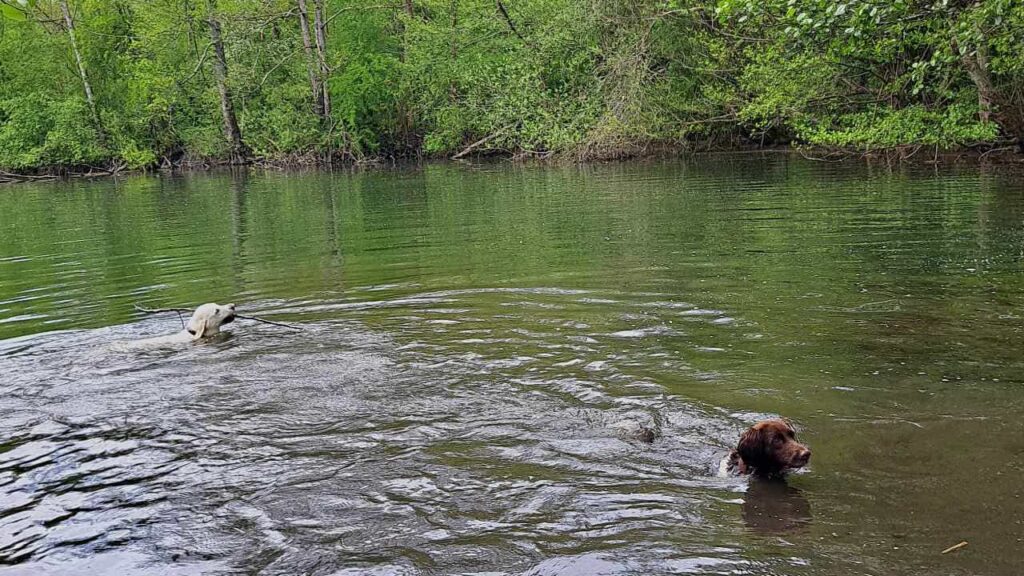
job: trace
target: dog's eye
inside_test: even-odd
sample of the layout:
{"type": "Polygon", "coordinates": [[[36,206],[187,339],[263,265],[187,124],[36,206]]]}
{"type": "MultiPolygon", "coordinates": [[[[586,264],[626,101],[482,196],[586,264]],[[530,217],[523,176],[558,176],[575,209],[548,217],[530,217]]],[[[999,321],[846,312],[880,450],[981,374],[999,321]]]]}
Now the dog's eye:
{"type": "Polygon", "coordinates": [[[780,445],[784,444],[785,440],[785,438],[781,436],[775,436],[771,442],[775,445],[780,445]]]}

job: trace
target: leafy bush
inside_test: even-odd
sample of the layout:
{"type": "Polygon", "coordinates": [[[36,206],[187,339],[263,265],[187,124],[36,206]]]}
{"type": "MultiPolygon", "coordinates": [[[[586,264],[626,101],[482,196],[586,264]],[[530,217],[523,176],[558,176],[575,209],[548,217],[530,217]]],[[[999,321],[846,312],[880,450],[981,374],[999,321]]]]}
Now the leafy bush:
{"type": "Polygon", "coordinates": [[[347,0],[306,0],[327,16],[326,74],[307,57],[294,0],[227,0],[182,3],[175,0],[85,0],[73,3],[78,32],[75,46],[50,3],[37,3],[26,18],[0,16],[0,169],[24,169],[116,163],[143,169],[169,158],[227,158],[233,153],[225,138],[209,25],[210,17],[221,23],[231,100],[246,146],[258,157],[322,156],[326,151],[349,157],[410,152],[447,156],[476,142],[475,150],[521,154],[562,152],[580,157],[615,157],[644,152],[652,145],[747,141],[780,142],[865,149],[920,144],[953,147],[1008,138],[1024,142],[1024,57],[1019,49],[1024,32],[1024,1],[1008,0],[909,2],[794,0],[411,0],[389,4],[347,0]],[[320,118],[314,108],[310,72],[326,82],[332,105],[330,118],[320,118]],[[99,122],[87,102],[77,57],[87,71],[99,122]]]}
{"type": "Polygon", "coordinates": [[[811,144],[866,149],[879,149],[918,144],[932,145],[947,149],[958,146],[994,140],[997,136],[997,127],[992,123],[982,123],[977,118],[976,109],[969,105],[957,104],[938,111],[930,111],[922,106],[914,106],[897,110],[885,107],[879,107],[838,117],[832,124],[803,127],[800,131],[801,139],[811,144]]]}
{"type": "Polygon", "coordinates": [[[76,98],[53,100],[39,94],[33,94],[0,101],[0,161],[0,165],[16,169],[25,169],[40,166],[74,167],[102,162],[109,154],[99,143],[98,134],[89,120],[90,116],[84,101],[76,98]]]}

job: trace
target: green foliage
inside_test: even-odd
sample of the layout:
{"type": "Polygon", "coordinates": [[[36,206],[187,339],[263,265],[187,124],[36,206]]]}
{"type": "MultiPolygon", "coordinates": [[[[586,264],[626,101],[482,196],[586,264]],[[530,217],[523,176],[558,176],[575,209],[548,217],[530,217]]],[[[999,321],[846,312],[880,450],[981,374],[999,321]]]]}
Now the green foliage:
{"type": "Polygon", "coordinates": [[[836,95],[833,90],[839,74],[823,56],[811,53],[799,53],[788,58],[777,49],[763,51],[749,50],[749,61],[738,81],[746,96],[738,115],[740,119],[759,132],[777,128],[789,128],[811,122],[823,114],[827,115],[836,95]],[[819,87],[815,91],[810,87],[819,87]]]}
{"type": "MultiPolygon", "coordinates": [[[[257,155],[272,156],[280,154],[299,153],[315,150],[323,142],[317,117],[309,113],[309,87],[299,83],[287,83],[264,88],[258,97],[246,101],[246,107],[242,116],[242,129],[247,141],[257,155]]],[[[213,155],[221,137],[218,128],[209,135],[214,141],[204,146],[208,155],[213,155]]]]}
{"type": "MultiPolygon", "coordinates": [[[[1024,36],[1024,7],[1018,2],[999,0],[965,3],[942,0],[931,2],[852,0],[838,2],[794,0],[721,0],[717,12],[721,22],[759,40],[753,47],[760,54],[772,53],[790,62],[817,61],[832,74],[829,79],[812,74],[802,78],[789,73],[790,65],[779,62],[771,66],[779,76],[776,82],[762,73],[750,100],[744,110],[748,118],[766,118],[764,103],[779,105],[779,94],[792,114],[774,116],[793,135],[806,143],[862,147],[885,147],[923,143],[950,146],[998,139],[997,126],[1005,137],[1019,141],[1024,135],[1024,100],[1020,96],[1022,55],[1015,48],[1024,36]],[[988,101],[994,125],[984,122],[986,112],[979,99],[988,101]],[[815,95],[802,103],[791,96],[802,91],[815,95]]],[[[764,58],[752,58],[754,69],[764,67],[764,58]]]]}
{"type": "Polygon", "coordinates": [[[334,118],[347,140],[336,137],[330,144],[334,149],[349,145],[357,154],[376,153],[386,149],[398,129],[397,117],[400,100],[396,89],[401,83],[400,58],[401,50],[399,39],[394,32],[397,15],[391,12],[356,10],[359,4],[354,1],[345,4],[345,18],[333,27],[330,46],[335,59],[332,63],[334,71],[329,83],[334,109],[334,118]]]}
{"type": "Polygon", "coordinates": [[[79,53],[95,98],[96,115],[90,109],[58,0],[0,0],[0,168],[23,169],[109,164],[143,168],[190,159],[216,159],[228,156],[207,17],[221,22],[232,104],[245,142],[256,157],[352,157],[417,152],[440,156],[464,150],[532,155],[559,152],[585,157],[610,157],[641,153],[651,145],[685,146],[690,142],[796,143],[865,149],[918,144],[953,146],[1024,138],[1024,4],[1018,0],[953,1],[805,0],[415,0],[387,5],[351,0],[323,0],[327,31],[325,84],[332,104],[330,117],[317,116],[310,76],[315,59],[306,57],[295,0],[70,0],[79,53]]]}
{"type": "Polygon", "coordinates": [[[36,4],[36,0],[0,0],[0,20],[22,21],[26,20],[31,9],[36,4]]]}
{"type": "Polygon", "coordinates": [[[0,162],[0,166],[22,169],[38,166],[65,166],[70,167],[101,163],[107,154],[98,143],[97,133],[89,123],[85,102],[79,99],[52,100],[41,94],[32,94],[0,101],[0,162]]]}
{"type": "Polygon", "coordinates": [[[540,152],[566,149],[578,143],[597,114],[597,82],[592,73],[597,45],[586,24],[586,8],[575,1],[537,1],[509,4],[508,14],[512,24],[496,11],[493,1],[423,3],[423,8],[434,16],[430,19],[405,18],[407,49],[404,69],[408,92],[424,132],[424,150],[429,154],[449,154],[472,142],[489,137],[487,144],[479,149],[540,152]]]}
{"type": "Polygon", "coordinates": [[[979,123],[976,118],[976,109],[967,103],[945,107],[942,111],[931,111],[920,105],[899,109],[880,107],[840,116],[830,125],[805,126],[800,128],[800,139],[810,144],[871,150],[891,148],[909,144],[925,144],[945,148],[994,140],[996,136],[996,126],[991,123],[979,123]]]}

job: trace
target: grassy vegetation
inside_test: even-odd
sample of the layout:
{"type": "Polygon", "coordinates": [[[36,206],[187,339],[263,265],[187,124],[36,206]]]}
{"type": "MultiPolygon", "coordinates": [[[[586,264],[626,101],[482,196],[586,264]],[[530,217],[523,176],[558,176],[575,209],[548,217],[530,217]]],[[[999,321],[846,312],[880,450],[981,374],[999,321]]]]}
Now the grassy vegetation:
{"type": "Polygon", "coordinates": [[[254,159],[319,162],[413,155],[440,156],[486,152],[528,157],[610,158],[641,154],[650,149],[787,144],[873,151],[920,145],[944,150],[968,146],[1019,146],[1024,138],[1024,4],[1017,0],[941,1],[881,0],[391,0],[0,0],[0,170],[148,168],[191,162],[245,162],[254,159]]]}

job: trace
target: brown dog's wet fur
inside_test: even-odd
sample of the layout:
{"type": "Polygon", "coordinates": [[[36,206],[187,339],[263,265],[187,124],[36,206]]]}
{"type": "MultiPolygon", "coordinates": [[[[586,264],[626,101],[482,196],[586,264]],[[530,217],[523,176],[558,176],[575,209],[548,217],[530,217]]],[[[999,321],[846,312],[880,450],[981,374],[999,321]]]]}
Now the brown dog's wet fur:
{"type": "Polygon", "coordinates": [[[811,455],[811,449],[796,440],[794,427],[787,421],[779,418],[758,422],[742,434],[736,449],[731,452],[728,467],[731,472],[771,477],[784,475],[787,471],[800,468],[807,464],[811,455]]]}

